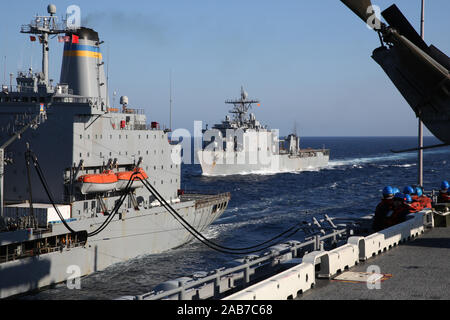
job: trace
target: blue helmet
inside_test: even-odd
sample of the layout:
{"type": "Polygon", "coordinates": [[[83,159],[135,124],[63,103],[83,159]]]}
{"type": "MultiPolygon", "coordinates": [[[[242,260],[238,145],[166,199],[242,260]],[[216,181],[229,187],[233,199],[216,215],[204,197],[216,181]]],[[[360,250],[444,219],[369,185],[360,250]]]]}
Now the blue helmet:
{"type": "Polygon", "coordinates": [[[404,194],[399,192],[400,193],[397,193],[394,195],[394,199],[399,199],[403,200],[405,197],[405,195],[404,194]]]}
{"type": "Polygon", "coordinates": [[[419,186],[417,186],[416,189],[416,193],[418,197],[421,197],[423,195],[423,191],[421,187],[419,186]]]}
{"type": "Polygon", "coordinates": [[[391,186],[386,186],[383,190],[383,195],[384,197],[391,196],[394,194],[393,189],[391,186]]]}
{"type": "Polygon", "coordinates": [[[400,193],[400,192],[399,188],[395,187],[394,186],[393,191],[394,196],[396,193],[400,193]]]}
{"type": "Polygon", "coordinates": [[[410,195],[408,193],[407,195],[406,193],[405,198],[406,203],[412,203],[412,199],[410,195]]]}
{"type": "Polygon", "coordinates": [[[441,190],[445,190],[450,188],[450,185],[448,181],[442,181],[441,186],[441,190]]]}
{"type": "Polygon", "coordinates": [[[404,194],[408,194],[409,195],[413,193],[414,193],[414,189],[410,186],[406,186],[403,191],[404,194]]]}

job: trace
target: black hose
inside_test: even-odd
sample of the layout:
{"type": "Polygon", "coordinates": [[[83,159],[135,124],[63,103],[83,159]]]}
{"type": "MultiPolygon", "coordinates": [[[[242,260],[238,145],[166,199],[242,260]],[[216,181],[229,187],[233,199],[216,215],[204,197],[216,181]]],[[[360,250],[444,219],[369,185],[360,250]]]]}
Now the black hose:
{"type": "Polygon", "coordinates": [[[274,241],[284,236],[287,238],[293,235],[298,232],[301,228],[301,226],[297,224],[293,226],[287,230],[276,236],[257,245],[252,246],[243,248],[232,248],[223,246],[216,243],[210,240],[205,237],[185,220],[182,216],[178,214],[174,208],[170,206],[167,202],[150,183],[138,177],[149,191],[174,218],[193,236],[199,241],[209,247],[215,250],[223,253],[234,254],[239,254],[239,255],[252,253],[260,251],[271,247],[277,243],[271,244],[265,247],[260,247],[266,244],[274,241]],[[251,249],[259,248],[255,250],[251,250],[251,249]],[[241,252],[234,252],[236,251],[243,251],[241,252]]]}
{"type": "MultiPolygon", "coordinates": [[[[299,231],[302,227],[297,224],[276,236],[259,244],[253,246],[241,248],[232,248],[220,245],[208,239],[204,236],[185,220],[159,193],[148,181],[141,179],[138,175],[138,178],[148,190],[175,219],[194,237],[199,241],[210,248],[217,251],[228,254],[234,254],[241,255],[258,252],[271,247],[277,243],[274,243],[264,247],[260,247],[281,238],[287,238],[293,235],[299,231]]],[[[125,190],[117,202],[113,210],[105,221],[95,230],[87,234],[89,238],[96,235],[103,231],[110,223],[122,205],[135,179],[134,176],[138,174],[138,172],[134,172],[131,176],[126,186],[125,190]]],[[[67,223],[57,207],[52,196],[42,170],[34,153],[33,157],[35,168],[47,195],[59,217],[66,228],[72,233],[77,233],[67,223]]]]}
{"type": "MultiPolygon", "coordinates": [[[[37,157],[33,152],[33,162],[39,178],[50,201],[58,216],[65,227],[72,233],[76,233],[76,231],[71,228],[67,223],[57,207],[49,189],[49,188],[42,170],[37,159],[37,157]]],[[[96,235],[105,229],[109,224],[122,205],[125,198],[129,191],[134,180],[134,176],[139,173],[134,172],[131,176],[126,186],[124,191],[116,205],[108,218],[103,221],[101,225],[95,230],[87,234],[89,238],[90,237],[96,235]]]]}

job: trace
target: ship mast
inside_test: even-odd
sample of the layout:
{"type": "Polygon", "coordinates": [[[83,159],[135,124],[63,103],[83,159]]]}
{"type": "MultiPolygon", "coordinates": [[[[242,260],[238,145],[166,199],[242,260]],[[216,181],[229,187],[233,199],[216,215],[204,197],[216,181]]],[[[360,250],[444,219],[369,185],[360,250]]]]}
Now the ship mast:
{"type": "Polygon", "coordinates": [[[30,34],[37,35],[42,46],[42,75],[41,82],[48,86],[49,78],[49,35],[54,35],[67,32],[67,28],[58,28],[57,17],[55,16],[56,12],[56,6],[51,4],[47,6],[47,10],[50,16],[35,16],[34,20],[30,24],[22,25],[20,32],[30,34]]]}
{"type": "Polygon", "coordinates": [[[241,98],[238,100],[226,100],[225,103],[228,104],[233,104],[234,108],[228,112],[235,114],[235,119],[241,123],[245,122],[245,116],[253,103],[260,103],[260,101],[256,100],[247,100],[248,96],[248,94],[243,88],[243,86],[241,86],[241,98]]]}

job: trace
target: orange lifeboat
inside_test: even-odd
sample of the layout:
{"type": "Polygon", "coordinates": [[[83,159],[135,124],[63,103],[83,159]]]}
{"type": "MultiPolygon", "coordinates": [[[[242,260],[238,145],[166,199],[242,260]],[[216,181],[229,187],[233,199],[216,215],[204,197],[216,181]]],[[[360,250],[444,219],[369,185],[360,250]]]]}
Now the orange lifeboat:
{"type": "Polygon", "coordinates": [[[89,174],[81,176],[77,179],[80,185],[80,189],[82,194],[94,193],[98,193],[111,191],[115,189],[118,181],[116,174],[111,170],[107,170],[102,173],[98,174],[89,174]]]}
{"type": "Polygon", "coordinates": [[[119,172],[117,173],[116,174],[118,181],[116,188],[118,190],[124,190],[127,185],[133,174],[137,172],[138,173],[133,176],[133,183],[131,186],[132,189],[139,188],[143,186],[141,179],[144,180],[148,179],[148,176],[145,171],[141,168],[135,168],[134,170],[130,171],[119,172]]]}

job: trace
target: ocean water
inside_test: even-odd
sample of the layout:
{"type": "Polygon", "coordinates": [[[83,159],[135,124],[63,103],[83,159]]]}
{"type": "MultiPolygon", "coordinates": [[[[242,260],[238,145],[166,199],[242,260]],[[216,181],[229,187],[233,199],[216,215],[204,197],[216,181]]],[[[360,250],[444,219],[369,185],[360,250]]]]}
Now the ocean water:
{"type": "MultiPolygon", "coordinates": [[[[260,243],[285,230],[297,222],[326,214],[333,217],[351,216],[358,217],[372,213],[380,198],[383,187],[387,185],[397,186],[402,190],[405,185],[417,183],[417,152],[394,154],[389,150],[411,148],[417,146],[417,138],[409,137],[364,137],[356,138],[326,137],[301,139],[301,146],[320,148],[324,145],[331,150],[329,167],[323,169],[306,171],[298,173],[262,174],[250,174],[221,177],[206,177],[201,175],[200,165],[182,165],[182,188],[189,191],[231,192],[231,200],[225,213],[204,232],[207,237],[217,243],[230,247],[245,247],[260,243]]],[[[127,295],[135,295],[147,292],[161,282],[192,274],[197,271],[208,271],[224,266],[237,257],[214,251],[195,241],[180,247],[160,254],[143,256],[110,267],[81,279],[81,289],[70,290],[64,284],[24,297],[26,299],[112,299],[127,295]]],[[[424,151],[424,186],[426,190],[437,189],[443,179],[450,179],[450,147],[424,151]]],[[[434,138],[427,136],[424,140],[425,146],[440,143],[434,138]]],[[[303,236],[300,232],[289,239],[301,240],[303,236]]]]}

